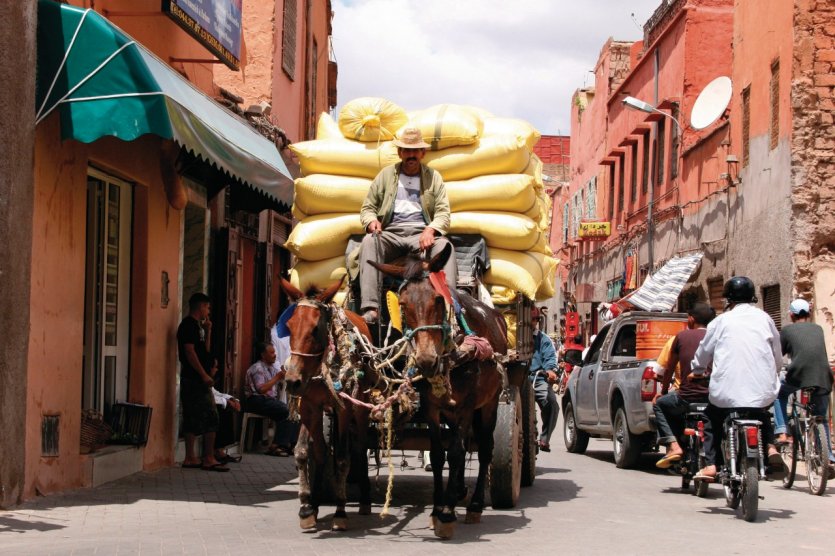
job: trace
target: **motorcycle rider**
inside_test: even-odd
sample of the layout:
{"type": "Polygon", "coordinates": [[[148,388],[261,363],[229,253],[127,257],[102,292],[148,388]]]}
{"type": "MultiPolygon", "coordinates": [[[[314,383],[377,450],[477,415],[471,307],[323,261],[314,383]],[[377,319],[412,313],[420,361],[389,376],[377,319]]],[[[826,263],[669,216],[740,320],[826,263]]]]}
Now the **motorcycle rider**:
{"type": "Polygon", "coordinates": [[[831,449],[829,422],[829,398],[833,385],[833,376],[828,362],[824,339],[823,328],[811,321],[809,303],[803,299],[795,299],[790,303],[789,314],[792,323],[781,330],[782,352],[791,358],[785,377],[781,382],[779,394],[774,403],[775,430],[777,443],[788,443],[787,430],[787,403],[790,394],[804,388],[816,388],[811,400],[814,407],[814,414],[825,418],[824,423],[827,450],[829,457],[829,472],[831,476],[835,470],[835,457],[831,449]]]}
{"type": "Polygon", "coordinates": [[[778,374],[782,363],[782,355],[779,332],[770,316],[756,306],[755,286],[749,278],[737,275],[726,282],[723,289],[723,296],[726,300],[726,311],[708,325],[706,333],[693,358],[692,367],[694,373],[701,374],[712,364],[709,388],[709,402],[706,412],[709,420],[705,425],[705,455],[706,465],[694,478],[711,481],[716,477],[717,447],[721,446],[724,422],[729,413],[737,409],[759,409],[764,413],[761,428],[763,441],[768,447],[768,463],[778,464],[782,461],[773,443],[773,429],[767,411],[776,398],[779,390],[778,374]]]}
{"type": "Polygon", "coordinates": [[[655,400],[654,411],[660,438],[659,442],[667,445],[666,455],[656,463],[657,468],[668,469],[672,463],[681,459],[684,453],[678,441],[682,437],[684,430],[684,416],[689,409],[689,404],[708,401],[708,383],[706,378],[694,377],[691,373],[691,363],[696,350],[706,333],[706,328],[716,315],[714,309],[707,303],[697,301],[688,312],[688,328],[678,333],[673,339],[669,359],[665,365],[665,373],[662,380],[661,396],[655,400]],[[681,370],[679,390],[669,392],[675,368],[679,363],[681,370]]]}

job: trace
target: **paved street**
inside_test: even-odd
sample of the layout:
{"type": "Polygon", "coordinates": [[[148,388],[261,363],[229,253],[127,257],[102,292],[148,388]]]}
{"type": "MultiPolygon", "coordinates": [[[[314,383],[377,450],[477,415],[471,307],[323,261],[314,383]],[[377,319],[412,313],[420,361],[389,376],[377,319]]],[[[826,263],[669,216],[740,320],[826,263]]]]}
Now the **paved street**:
{"type": "MultiPolygon", "coordinates": [[[[367,554],[373,550],[399,554],[470,553],[477,550],[509,554],[559,553],[608,554],[614,551],[629,554],[741,554],[745,553],[788,554],[799,551],[831,553],[835,544],[833,486],[824,497],[812,497],[798,487],[786,492],[777,483],[762,484],[759,522],[747,524],[726,508],[718,486],[712,486],[709,497],[703,500],[678,491],[678,479],[655,470],[652,457],[646,457],[638,470],[624,471],[613,467],[609,441],[592,440],[587,455],[566,454],[559,439],[553,453],[540,455],[536,485],[523,490],[520,506],[510,511],[486,511],[481,525],[459,525],[453,541],[437,541],[427,527],[431,480],[428,473],[416,470],[397,471],[394,493],[396,507],[390,517],[379,518],[380,504],[375,504],[375,516],[359,517],[354,504],[349,511],[351,531],[340,535],[323,530],[313,535],[298,532],[295,470],[291,460],[250,454],[228,474],[176,469],[140,474],[102,487],[37,499],[13,511],[0,513],[0,554],[220,554],[367,554]]],[[[386,476],[382,474],[376,484],[376,500],[381,503],[386,476]]]]}

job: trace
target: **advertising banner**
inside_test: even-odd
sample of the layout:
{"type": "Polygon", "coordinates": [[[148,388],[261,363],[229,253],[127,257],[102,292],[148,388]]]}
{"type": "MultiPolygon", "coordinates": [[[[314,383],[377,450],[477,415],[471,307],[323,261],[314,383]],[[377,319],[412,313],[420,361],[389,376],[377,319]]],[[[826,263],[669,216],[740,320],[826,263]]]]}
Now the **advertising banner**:
{"type": "Polygon", "coordinates": [[[602,221],[580,221],[578,229],[578,237],[582,239],[603,239],[608,238],[611,234],[611,223],[602,221]]]}
{"type": "Polygon", "coordinates": [[[239,69],[241,49],[242,0],[162,0],[162,10],[186,31],[194,37],[225,64],[235,70],[239,69]]]}

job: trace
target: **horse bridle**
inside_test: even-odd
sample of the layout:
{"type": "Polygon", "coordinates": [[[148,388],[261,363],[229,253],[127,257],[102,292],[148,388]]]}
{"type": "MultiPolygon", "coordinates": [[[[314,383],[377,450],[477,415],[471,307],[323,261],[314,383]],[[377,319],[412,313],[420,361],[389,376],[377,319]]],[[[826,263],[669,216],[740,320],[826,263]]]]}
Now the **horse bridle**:
{"type": "Polygon", "coordinates": [[[312,353],[308,353],[290,350],[290,354],[302,357],[317,357],[322,356],[326,353],[330,346],[328,335],[328,323],[331,313],[330,307],[326,304],[312,299],[303,299],[297,302],[297,307],[308,307],[317,309],[319,312],[319,322],[317,325],[317,334],[316,341],[325,346],[320,352],[312,353]],[[318,337],[319,333],[324,330],[325,335],[324,339],[318,337]],[[325,324],[323,325],[323,320],[325,324]]]}

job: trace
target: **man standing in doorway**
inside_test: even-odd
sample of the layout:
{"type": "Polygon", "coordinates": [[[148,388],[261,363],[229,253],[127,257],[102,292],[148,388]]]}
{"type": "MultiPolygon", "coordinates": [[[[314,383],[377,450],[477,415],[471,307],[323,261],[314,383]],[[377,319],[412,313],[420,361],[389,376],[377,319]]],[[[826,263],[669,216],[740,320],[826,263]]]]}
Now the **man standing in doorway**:
{"type": "Polygon", "coordinates": [[[180,381],[180,397],[182,408],[186,453],[182,468],[199,468],[209,471],[228,472],[229,468],[220,463],[215,457],[215,439],[219,426],[219,418],[212,392],[214,381],[212,374],[213,359],[210,353],[211,339],[210,298],[202,293],[194,293],[189,300],[189,313],[180,324],[177,331],[178,353],[181,366],[180,381]],[[195,442],[198,435],[203,435],[203,455],[202,460],[196,455],[195,442]]]}

